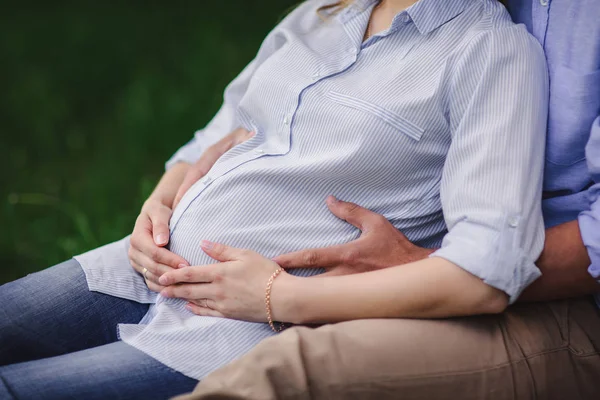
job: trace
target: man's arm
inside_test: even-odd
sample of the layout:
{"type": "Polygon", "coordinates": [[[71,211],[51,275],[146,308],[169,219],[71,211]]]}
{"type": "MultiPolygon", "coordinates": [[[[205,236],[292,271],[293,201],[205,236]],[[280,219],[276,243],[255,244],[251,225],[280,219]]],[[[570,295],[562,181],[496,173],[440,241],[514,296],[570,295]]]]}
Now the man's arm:
{"type": "Polygon", "coordinates": [[[590,202],[588,209],[581,212],[577,220],[554,227],[547,230],[544,250],[538,262],[538,266],[543,273],[542,277],[532,284],[523,294],[522,300],[529,301],[549,300],[579,296],[596,293],[600,293],[600,284],[594,279],[600,279],[600,116],[598,116],[591,126],[590,137],[586,146],[586,156],[588,171],[593,183],[587,190],[588,198],[590,202]]]}
{"type": "Polygon", "coordinates": [[[523,293],[519,301],[543,301],[583,296],[600,292],[600,284],[594,280],[588,271],[591,261],[582,239],[578,221],[571,221],[546,230],[546,237],[544,249],[537,263],[542,273],[541,277],[529,286],[523,293]]]}
{"type": "MultiPolygon", "coordinates": [[[[328,269],[327,275],[345,275],[371,271],[408,263],[427,258],[435,250],[421,248],[413,244],[387,220],[382,216],[352,203],[341,201],[327,204],[333,214],[362,230],[361,238],[343,245],[319,249],[310,249],[280,256],[275,258],[276,263],[287,269],[300,268],[323,267],[328,269]]],[[[537,265],[543,275],[525,290],[518,301],[539,301],[581,296],[600,292],[600,285],[588,273],[590,258],[582,240],[578,222],[572,221],[546,230],[545,246],[537,265]]]]}

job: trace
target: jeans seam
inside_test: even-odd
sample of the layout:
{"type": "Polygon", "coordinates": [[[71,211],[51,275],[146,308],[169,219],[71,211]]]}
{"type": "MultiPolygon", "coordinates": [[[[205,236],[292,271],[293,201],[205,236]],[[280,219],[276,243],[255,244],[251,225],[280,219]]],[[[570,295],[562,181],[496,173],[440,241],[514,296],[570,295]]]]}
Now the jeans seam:
{"type": "Polygon", "coordinates": [[[17,397],[13,390],[12,390],[8,384],[8,383],[0,374],[0,380],[6,389],[9,394],[13,399],[17,399],[17,397]]]}

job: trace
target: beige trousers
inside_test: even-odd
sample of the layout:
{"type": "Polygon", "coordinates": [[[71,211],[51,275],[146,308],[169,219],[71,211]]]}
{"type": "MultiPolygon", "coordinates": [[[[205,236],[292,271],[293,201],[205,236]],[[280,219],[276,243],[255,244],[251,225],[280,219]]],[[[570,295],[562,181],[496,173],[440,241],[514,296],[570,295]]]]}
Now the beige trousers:
{"type": "Polygon", "coordinates": [[[425,400],[512,399],[600,399],[600,313],[590,298],[554,302],[516,305],[500,315],[441,320],[359,320],[314,328],[296,327],[263,342],[245,356],[212,374],[200,383],[193,394],[181,397],[177,400],[206,399],[415,399],[425,400]]]}

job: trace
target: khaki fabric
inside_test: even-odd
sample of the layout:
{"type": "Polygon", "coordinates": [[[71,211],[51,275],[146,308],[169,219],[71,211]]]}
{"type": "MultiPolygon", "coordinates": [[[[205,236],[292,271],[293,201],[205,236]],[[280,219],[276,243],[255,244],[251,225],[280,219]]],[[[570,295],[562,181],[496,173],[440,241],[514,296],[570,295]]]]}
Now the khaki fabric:
{"type": "Polygon", "coordinates": [[[591,298],[554,302],[516,305],[500,315],[441,320],[359,320],[314,328],[296,327],[263,342],[245,356],[210,375],[198,385],[193,394],[178,397],[177,400],[216,399],[416,399],[425,400],[448,399],[456,400],[481,399],[600,399],[600,315],[591,298]]]}

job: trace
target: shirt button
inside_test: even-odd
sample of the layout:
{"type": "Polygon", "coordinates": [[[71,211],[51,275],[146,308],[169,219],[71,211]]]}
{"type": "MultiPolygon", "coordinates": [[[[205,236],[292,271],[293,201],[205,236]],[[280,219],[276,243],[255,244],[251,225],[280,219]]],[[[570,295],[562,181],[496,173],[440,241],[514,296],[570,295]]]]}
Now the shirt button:
{"type": "Polygon", "coordinates": [[[540,0],[540,4],[545,7],[548,6],[549,2],[549,0],[540,0]]]}
{"type": "Polygon", "coordinates": [[[265,153],[265,151],[261,149],[255,149],[255,153],[261,155],[265,153]]]}
{"type": "Polygon", "coordinates": [[[283,120],[283,124],[287,126],[288,125],[290,120],[289,116],[285,116],[283,120]]]}
{"type": "Polygon", "coordinates": [[[317,72],[313,74],[312,77],[313,80],[318,80],[320,78],[320,74],[321,73],[317,72]]]}
{"type": "Polygon", "coordinates": [[[508,221],[509,226],[512,228],[517,228],[519,224],[519,219],[516,217],[510,217],[508,221]]]}
{"type": "Polygon", "coordinates": [[[201,182],[202,183],[205,185],[208,185],[212,180],[212,178],[208,176],[207,176],[203,178],[201,182]]]}
{"type": "MultiPolygon", "coordinates": [[[[410,16],[407,14],[406,13],[403,17],[403,21],[406,23],[408,23],[410,20],[410,16]]],[[[540,0],[543,1],[545,0],[540,0]]]]}

